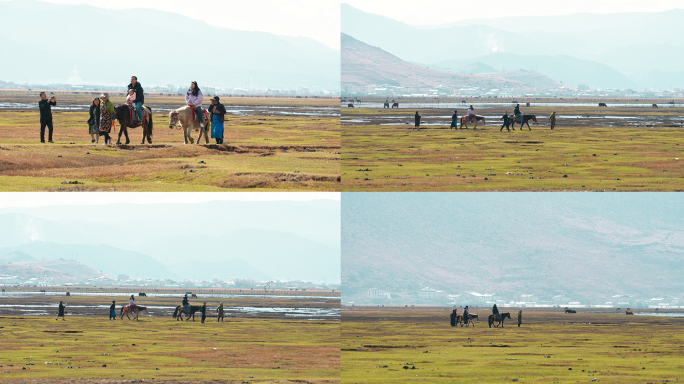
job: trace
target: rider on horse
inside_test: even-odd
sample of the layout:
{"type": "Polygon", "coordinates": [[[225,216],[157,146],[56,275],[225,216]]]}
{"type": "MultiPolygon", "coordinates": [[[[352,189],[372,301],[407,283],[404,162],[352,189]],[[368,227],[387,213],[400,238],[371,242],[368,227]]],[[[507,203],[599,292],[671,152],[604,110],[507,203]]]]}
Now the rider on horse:
{"type": "Polygon", "coordinates": [[[195,112],[196,118],[199,124],[200,128],[204,128],[202,109],[201,107],[203,100],[203,96],[201,91],[198,86],[196,81],[192,81],[191,85],[186,94],[185,98],[186,104],[192,108],[195,112]]]}
{"type": "Polygon", "coordinates": [[[521,124],[522,124],[523,118],[523,116],[520,109],[520,105],[518,104],[517,104],[514,110],[514,114],[521,124]]]}
{"type": "Polygon", "coordinates": [[[475,117],[475,113],[474,108],[471,104],[468,110],[468,116],[470,120],[471,123],[474,122],[475,117]]]}
{"type": "Polygon", "coordinates": [[[190,312],[190,307],[187,294],[185,294],[182,304],[187,314],[191,313],[190,312]]]}
{"type": "Polygon", "coordinates": [[[497,321],[501,321],[501,320],[498,308],[497,308],[496,304],[494,304],[492,310],[493,316],[494,314],[497,320],[497,321]]]}
{"type": "Polygon", "coordinates": [[[132,123],[142,123],[143,117],[144,117],[143,113],[142,106],[144,102],[144,93],[143,89],[141,85],[137,80],[136,76],[131,76],[131,82],[128,86],[128,90],[133,89],[135,94],[135,98],[133,104],[137,113],[137,118],[134,122],[133,120],[132,123]]]}
{"type": "Polygon", "coordinates": [[[469,316],[469,308],[467,305],[464,309],[463,314],[463,324],[466,325],[468,324],[469,316]]]}
{"type": "Polygon", "coordinates": [[[132,294],[129,300],[129,306],[132,312],[135,313],[136,306],[135,302],[134,297],[132,294]]]}

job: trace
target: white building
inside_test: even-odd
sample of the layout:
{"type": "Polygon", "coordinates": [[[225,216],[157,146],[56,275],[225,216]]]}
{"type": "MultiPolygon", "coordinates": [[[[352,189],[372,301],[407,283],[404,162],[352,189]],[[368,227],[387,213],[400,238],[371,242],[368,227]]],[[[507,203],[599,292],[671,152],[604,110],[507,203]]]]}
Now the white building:
{"type": "Polygon", "coordinates": [[[370,288],[367,293],[368,297],[368,298],[375,299],[390,299],[392,295],[388,292],[384,292],[386,291],[376,288],[370,288]]]}
{"type": "Polygon", "coordinates": [[[440,291],[427,287],[424,288],[418,291],[418,295],[419,299],[430,300],[437,298],[446,297],[446,295],[444,292],[440,291]]]}

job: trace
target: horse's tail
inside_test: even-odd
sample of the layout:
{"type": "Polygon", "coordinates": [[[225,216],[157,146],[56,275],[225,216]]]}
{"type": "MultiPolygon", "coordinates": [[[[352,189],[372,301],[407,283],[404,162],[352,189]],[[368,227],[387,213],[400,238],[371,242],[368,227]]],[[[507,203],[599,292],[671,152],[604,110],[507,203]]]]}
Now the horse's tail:
{"type": "Polygon", "coordinates": [[[173,316],[174,320],[177,317],[180,307],[181,306],[177,306],[172,316],[173,316]]]}
{"type": "Polygon", "coordinates": [[[121,309],[120,313],[122,316],[125,306],[122,306],[121,309]]]}
{"type": "Polygon", "coordinates": [[[153,122],[153,115],[150,107],[148,106],[146,106],[149,112],[149,125],[148,123],[149,132],[150,136],[152,136],[153,122]]]}

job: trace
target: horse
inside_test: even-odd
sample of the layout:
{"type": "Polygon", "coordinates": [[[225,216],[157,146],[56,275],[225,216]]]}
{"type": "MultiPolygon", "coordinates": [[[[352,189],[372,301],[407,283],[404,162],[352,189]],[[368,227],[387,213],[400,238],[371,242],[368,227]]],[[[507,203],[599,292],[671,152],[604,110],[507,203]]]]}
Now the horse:
{"type": "Polygon", "coordinates": [[[600,107],[607,107],[607,104],[602,102],[597,105],[600,107]]]}
{"type": "Polygon", "coordinates": [[[399,108],[399,104],[398,102],[394,102],[392,105],[392,108],[399,108]]]}
{"type": "Polygon", "coordinates": [[[182,316],[184,312],[187,316],[188,317],[184,320],[186,321],[190,319],[191,316],[193,320],[194,322],[194,314],[199,311],[200,311],[201,307],[202,306],[190,306],[190,312],[188,313],[186,312],[185,307],[181,306],[177,306],[172,316],[173,316],[174,319],[183,321],[182,316]]]}
{"type": "Polygon", "coordinates": [[[496,316],[493,314],[488,317],[488,322],[490,329],[494,324],[494,327],[498,327],[500,325],[503,329],[504,325],[504,319],[506,318],[511,319],[510,312],[505,312],[507,313],[499,313],[499,319],[497,323],[496,316]]]}
{"type": "Polygon", "coordinates": [[[386,101],[385,103],[384,101],[383,109],[386,108],[390,108],[390,105],[388,101],[386,101]]]}
{"type": "Polygon", "coordinates": [[[572,314],[576,313],[576,310],[573,310],[566,307],[565,309],[565,313],[568,314],[568,313],[572,314]]]}
{"type": "Polygon", "coordinates": [[[656,104],[652,104],[652,108],[658,108],[658,105],[656,104]]]}
{"type": "Polygon", "coordinates": [[[121,319],[123,319],[123,315],[125,314],[130,321],[132,319],[129,317],[129,313],[134,313],[135,315],[135,319],[138,320],[138,316],[140,312],[145,312],[147,315],[147,307],[136,305],[134,310],[130,309],[130,305],[125,305],[127,306],[122,306],[121,311],[121,319]]]}
{"type": "Polygon", "coordinates": [[[121,138],[122,132],[125,136],[126,140],[125,144],[129,144],[130,140],[128,134],[128,128],[134,128],[142,126],[143,130],[143,136],[140,144],[144,144],[146,138],[150,145],[152,142],[152,137],[153,121],[151,109],[147,106],[143,106],[142,110],[145,115],[146,119],[144,119],[142,124],[138,123],[133,124],[132,122],[131,109],[135,107],[125,104],[121,104],[115,107],[115,117],[120,124],[120,128],[117,141],[117,144],[121,144],[121,138]]]}
{"type": "MultiPolygon", "coordinates": [[[[208,119],[205,119],[205,128],[200,128],[198,122],[192,119],[192,109],[187,105],[169,112],[169,128],[172,129],[178,125],[180,125],[184,132],[184,144],[191,144],[195,143],[194,139],[191,136],[192,129],[199,129],[199,135],[197,141],[198,145],[203,134],[205,138],[205,144],[209,144],[209,123],[208,119]]],[[[203,107],[201,111],[205,111],[203,107]]]]}
{"type": "Polygon", "coordinates": [[[139,297],[147,297],[146,293],[142,292],[140,292],[139,295],[139,297]]]}
{"type": "Polygon", "coordinates": [[[635,314],[631,311],[628,311],[627,309],[626,314],[627,315],[633,315],[635,314]]]}
{"type": "Polygon", "coordinates": [[[348,106],[348,108],[354,108],[354,104],[353,103],[349,103],[348,106]]]}
{"type": "Polygon", "coordinates": [[[472,322],[472,320],[476,320],[479,321],[479,318],[477,314],[469,314],[469,318],[472,322]]]}
{"type": "MultiPolygon", "coordinates": [[[[473,128],[475,130],[479,122],[482,121],[483,126],[484,125],[486,124],[486,120],[485,116],[475,115],[475,124],[473,128]]],[[[467,130],[468,129],[468,125],[467,124],[470,119],[468,115],[466,115],[461,117],[461,127],[458,129],[463,129],[464,124],[467,130]]]]}
{"type": "MultiPolygon", "coordinates": [[[[522,119],[522,123],[520,123],[520,129],[522,132],[523,125],[527,124],[528,128],[528,130],[531,130],[529,123],[530,120],[537,122],[536,115],[532,115],[524,114],[522,119]]],[[[513,116],[511,124],[511,130],[512,128],[514,131],[514,127],[515,123],[519,123],[517,120],[517,116],[513,116]]]]}
{"type": "Polygon", "coordinates": [[[468,316],[468,320],[467,324],[464,320],[464,319],[463,315],[457,315],[457,324],[460,324],[462,328],[465,325],[467,327],[471,325],[474,327],[475,327],[475,325],[472,320],[475,318],[477,318],[477,315],[475,314],[469,314],[468,316]]]}

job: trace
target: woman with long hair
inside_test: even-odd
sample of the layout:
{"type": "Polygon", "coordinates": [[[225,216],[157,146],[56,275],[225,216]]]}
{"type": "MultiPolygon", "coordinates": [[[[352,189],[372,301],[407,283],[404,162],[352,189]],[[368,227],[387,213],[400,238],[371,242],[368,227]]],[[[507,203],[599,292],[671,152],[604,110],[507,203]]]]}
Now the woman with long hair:
{"type": "Polygon", "coordinates": [[[89,126],[89,133],[91,137],[91,143],[99,143],[100,127],[100,107],[99,109],[100,102],[100,98],[95,98],[92,102],[89,109],[90,118],[87,122],[89,126]]]}
{"type": "Polygon", "coordinates": [[[203,116],[202,114],[201,107],[203,100],[203,95],[196,81],[193,81],[185,96],[186,104],[195,110],[197,120],[201,128],[204,128],[203,116]]]}

